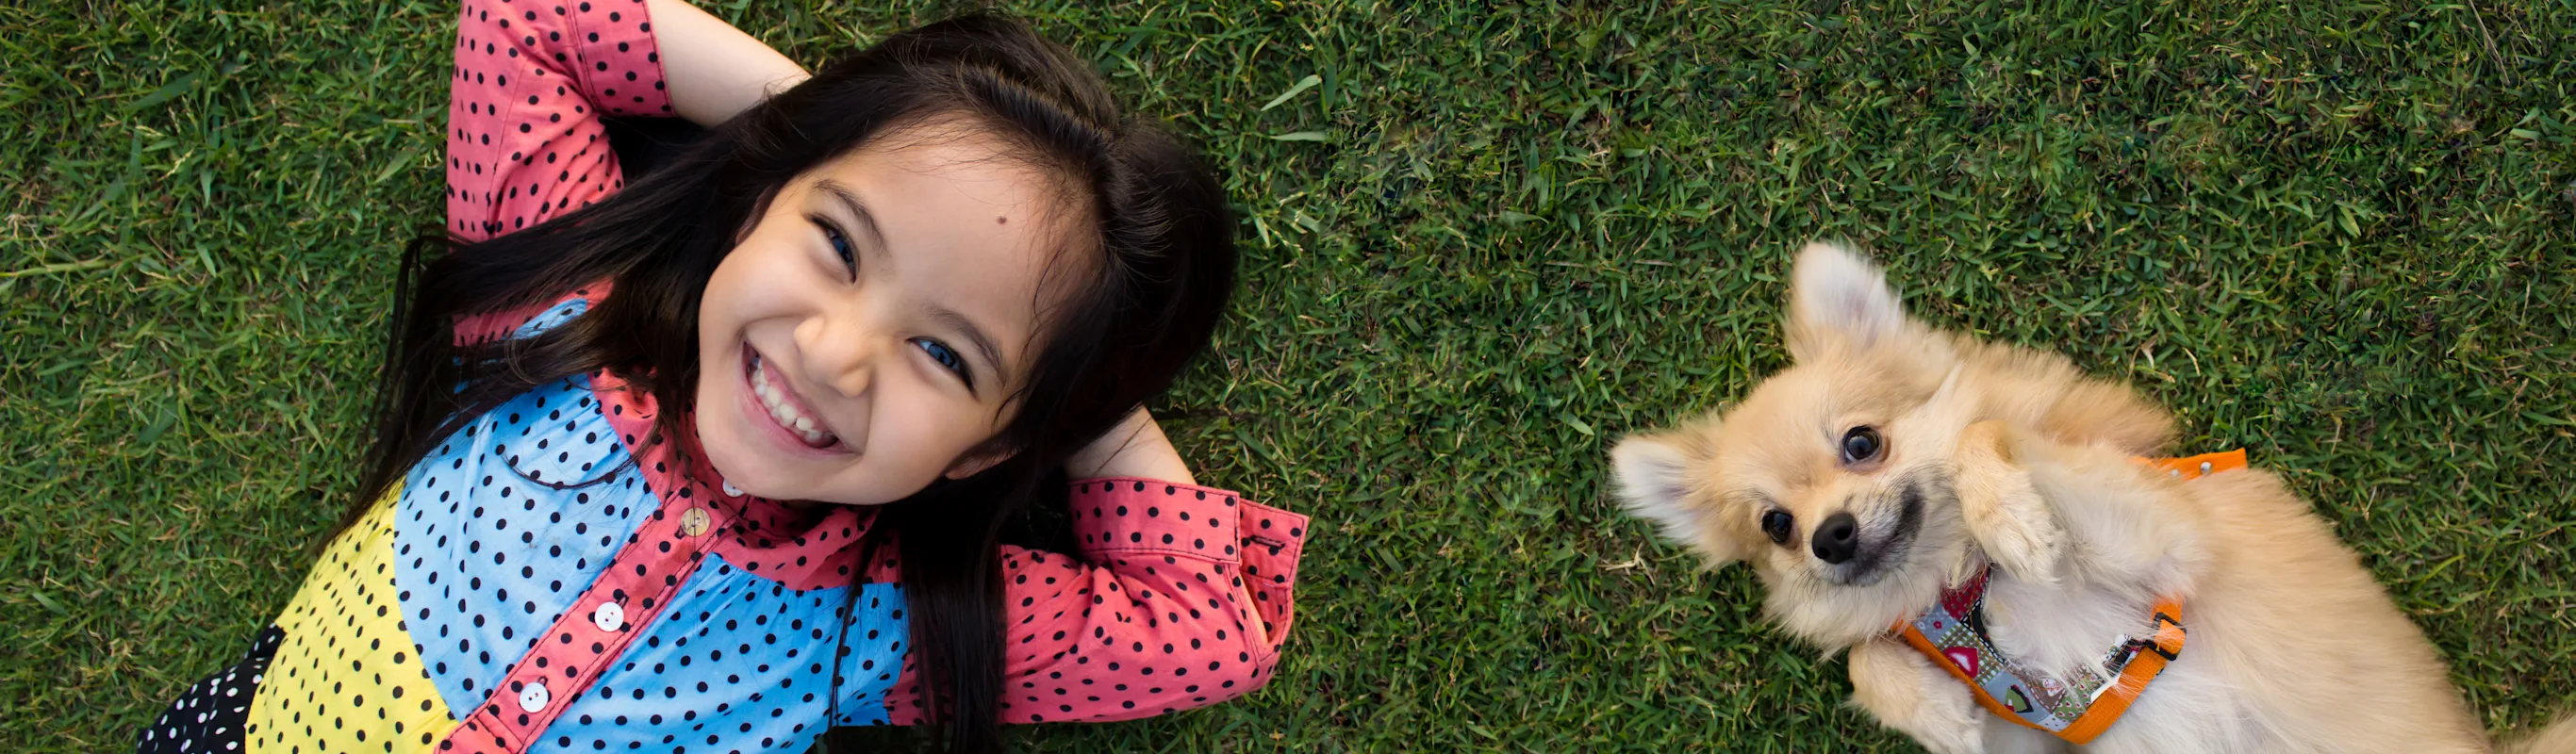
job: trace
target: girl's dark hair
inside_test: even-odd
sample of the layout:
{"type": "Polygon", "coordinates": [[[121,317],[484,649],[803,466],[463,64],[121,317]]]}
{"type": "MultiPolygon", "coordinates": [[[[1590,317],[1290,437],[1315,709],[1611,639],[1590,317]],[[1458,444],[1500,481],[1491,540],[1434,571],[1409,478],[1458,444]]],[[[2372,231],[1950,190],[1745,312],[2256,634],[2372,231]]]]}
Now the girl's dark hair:
{"type": "Polygon", "coordinates": [[[379,395],[374,440],[350,521],[446,436],[513,396],[569,376],[608,369],[656,400],[662,438],[686,438],[698,371],[697,320],[706,282],[771,196],[799,174],[901,128],[932,123],[969,126],[1002,138],[1016,158],[1063,177],[1070,203],[1097,220],[1097,263],[1058,263],[1049,278],[1068,292],[1052,313],[1012,418],[985,447],[1014,451],[1009,460],[963,480],[945,480],[881,510],[879,519],[898,539],[913,643],[929,721],[950,750],[998,751],[1003,629],[998,536],[1016,514],[1044,495],[1055,468],[1167,385],[1209,339],[1234,282],[1233,222],[1214,176],[1159,123],[1124,115],[1089,64],[1009,18],[974,14],[907,31],[831,63],[807,81],[709,131],[697,144],[604,200],[536,226],[470,244],[430,238],[407,251],[379,395]],[[601,279],[614,285],[585,315],[536,336],[460,346],[451,334],[459,317],[539,305],[601,279]]]}

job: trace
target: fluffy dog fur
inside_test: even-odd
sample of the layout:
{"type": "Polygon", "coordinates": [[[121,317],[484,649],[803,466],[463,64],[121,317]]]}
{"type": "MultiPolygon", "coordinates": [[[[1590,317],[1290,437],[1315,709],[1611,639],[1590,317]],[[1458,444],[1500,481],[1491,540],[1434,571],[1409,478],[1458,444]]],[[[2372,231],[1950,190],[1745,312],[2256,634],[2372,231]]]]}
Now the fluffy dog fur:
{"type": "MultiPolygon", "coordinates": [[[[2150,606],[2160,594],[2179,597],[2190,636],[2185,649],[2119,722],[2085,748],[2098,752],[2483,752],[2489,746],[2430,644],[2323,522],[2271,473],[2248,469],[2179,482],[2132,461],[2162,451],[2172,435],[2171,417],[2123,385],[2085,377],[2062,357],[1940,332],[1908,318],[1878,270],[1850,251],[1815,244],[1796,263],[1786,331],[1794,363],[1726,411],[1676,429],[1627,438],[1612,451],[1620,496],[1631,510],[1718,565],[1747,561],[1765,584],[1767,613],[1790,634],[1829,651],[1848,650],[1856,704],[1936,752],[2064,750],[2058,739],[1992,717],[1974,703],[1969,689],[1889,634],[1889,626],[1929,607],[1943,588],[1991,562],[1996,568],[1987,603],[1994,642],[2025,665],[2061,670],[2100,659],[2116,634],[2149,635],[2150,606]],[[1854,551],[1831,563],[1813,543],[1819,523],[1838,513],[1852,514],[1854,551]],[[1881,438],[1872,458],[1849,458],[1843,440],[1864,425],[1881,438]],[[1774,542],[1761,523],[1774,510],[1792,517],[1785,542],[1774,542]]],[[[2576,737],[2576,724],[2563,721],[2525,746],[2555,748],[2576,737]]]]}

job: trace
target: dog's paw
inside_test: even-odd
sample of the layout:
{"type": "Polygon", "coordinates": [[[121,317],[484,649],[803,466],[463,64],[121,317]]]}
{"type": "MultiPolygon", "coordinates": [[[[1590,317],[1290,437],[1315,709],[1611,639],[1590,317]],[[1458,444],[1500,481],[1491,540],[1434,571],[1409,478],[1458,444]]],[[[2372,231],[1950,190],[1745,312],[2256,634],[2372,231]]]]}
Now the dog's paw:
{"type": "Polygon", "coordinates": [[[2019,579],[2042,585],[2055,584],[2066,535],[2031,482],[2028,471],[2017,462],[2007,427],[1989,420],[1968,426],[1957,449],[1958,472],[1957,490],[1968,531],[1995,564],[2019,579]]]}
{"type": "Polygon", "coordinates": [[[1983,715],[1966,686],[1934,665],[1916,650],[1894,639],[1881,637],[1853,646],[1849,654],[1849,669],[1854,688],[1853,704],[1870,713],[1886,726],[1911,737],[1927,749],[1940,754],[1971,754],[1982,750],[1983,715]]]}

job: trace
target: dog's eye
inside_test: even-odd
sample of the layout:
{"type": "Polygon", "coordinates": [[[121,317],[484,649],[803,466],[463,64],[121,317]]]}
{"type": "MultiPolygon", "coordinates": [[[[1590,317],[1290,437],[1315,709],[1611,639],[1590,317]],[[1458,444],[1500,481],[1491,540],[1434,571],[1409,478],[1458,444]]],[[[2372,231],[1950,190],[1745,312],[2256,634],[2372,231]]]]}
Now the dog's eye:
{"type": "Polygon", "coordinates": [[[1841,441],[1843,462],[1847,464],[1863,463],[1877,458],[1885,452],[1883,438],[1874,428],[1867,426],[1857,426],[1847,431],[1841,441]]]}
{"type": "Polygon", "coordinates": [[[1762,529],[1775,544],[1786,545],[1792,533],[1793,519],[1791,515],[1781,511],[1774,510],[1765,513],[1761,520],[1762,529]]]}

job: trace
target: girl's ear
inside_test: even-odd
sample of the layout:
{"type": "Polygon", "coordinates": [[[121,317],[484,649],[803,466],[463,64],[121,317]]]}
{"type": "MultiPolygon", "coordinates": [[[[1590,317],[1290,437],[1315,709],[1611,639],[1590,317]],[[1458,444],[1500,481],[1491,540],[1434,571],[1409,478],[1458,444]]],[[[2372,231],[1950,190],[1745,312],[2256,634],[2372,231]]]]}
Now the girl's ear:
{"type": "Polygon", "coordinates": [[[961,480],[987,470],[1008,460],[1016,455],[1016,450],[1003,450],[989,449],[980,446],[968,451],[953,463],[942,475],[949,480],[961,480]]]}
{"type": "Polygon", "coordinates": [[[1803,248],[1794,264],[1787,329],[1787,345],[1795,361],[1809,362],[1837,352],[1848,353],[1863,352],[1892,341],[1902,333],[1907,322],[1897,294],[1886,282],[1882,272],[1859,253],[1837,244],[1818,242],[1803,248]]]}
{"type": "Polygon", "coordinates": [[[1716,523],[1690,481],[1692,467],[1707,460],[1708,440],[1718,427],[1712,419],[1696,426],[1623,438],[1611,451],[1616,494],[1630,513],[1657,524],[1664,538],[1700,553],[1713,566],[1725,564],[1742,558],[1737,545],[1716,523]]]}

